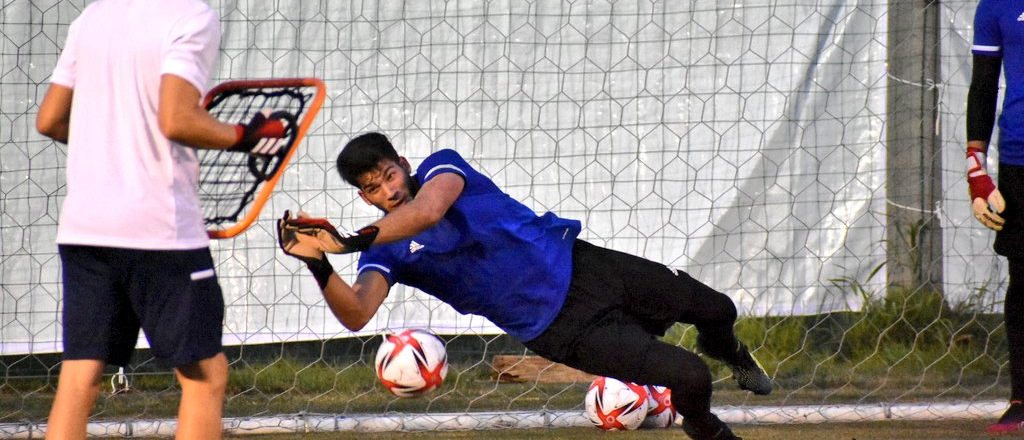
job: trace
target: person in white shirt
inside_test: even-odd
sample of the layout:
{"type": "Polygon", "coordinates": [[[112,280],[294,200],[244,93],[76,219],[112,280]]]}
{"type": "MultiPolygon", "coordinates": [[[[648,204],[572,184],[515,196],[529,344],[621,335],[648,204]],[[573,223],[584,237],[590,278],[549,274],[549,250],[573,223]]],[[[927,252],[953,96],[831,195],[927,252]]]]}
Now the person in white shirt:
{"type": "Polygon", "coordinates": [[[57,390],[46,429],[47,440],[85,440],[89,413],[99,393],[104,365],[128,365],[141,327],[157,360],[174,368],[182,390],[176,437],[184,439],[219,439],[228,367],[221,345],[224,305],[215,273],[197,193],[198,161],[194,148],[227,149],[249,152],[264,137],[284,137],[285,122],[259,114],[245,125],[224,124],[213,117],[199,104],[220,50],[219,16],[201,0],[100,0],[90,4],[72,24],[35,123],[40,133],[68,145],[66,195],[62,205],[57,236],[63,276],[63,355],[57,390]]]}

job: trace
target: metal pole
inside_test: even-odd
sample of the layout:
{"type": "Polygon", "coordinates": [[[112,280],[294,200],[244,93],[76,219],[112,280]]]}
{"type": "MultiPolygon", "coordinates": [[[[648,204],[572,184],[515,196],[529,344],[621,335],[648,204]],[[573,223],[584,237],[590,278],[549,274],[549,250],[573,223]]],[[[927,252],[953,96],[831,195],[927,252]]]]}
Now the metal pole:
{"type": "Polygon", "coordinates": [[[937,133],[937,91],[935,85],[939,72],[939,4],[937,0],[890,0],[888,12],[888,85],[886,127],[887,169],[887,277],[889,289],[942,291],[942,232],[937,208],[941,198],[941,158],[937,133]]]}

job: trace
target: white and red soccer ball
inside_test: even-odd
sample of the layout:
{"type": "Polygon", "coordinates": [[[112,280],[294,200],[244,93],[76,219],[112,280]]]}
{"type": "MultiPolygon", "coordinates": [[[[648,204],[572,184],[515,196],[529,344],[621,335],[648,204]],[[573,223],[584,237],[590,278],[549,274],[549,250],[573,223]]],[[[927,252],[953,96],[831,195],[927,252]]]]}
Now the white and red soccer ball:
{"type": "Polygon", "coordinates": [[[626,383],[610,377],[597,377],[591,384],[585,398],[585,408],[587,416],[598,428],[608,431],[625,430],[634,430],[640,427],[648,412],[648,392],[645,386],[632,383],[626,383]]]}
{"type": "Polygon", "coordinates": [[[667,428],[672,426],[678,418],[678,414],[671,401],[671,390],[663,386],[653,385],[647,386],[648,394],[648,413],[641,425],[642,428],[667,428]]]}
{"type": "Polygon", "coordinates": [[[413,397],[421,395],[437,388],[442,384],[448,369],[447,357],[444,342],[437,336],[427,331],[416,329],[409,329],[396,334],[383,334],[383,340],[378,349],[375,360],[375,369],[377,377],[387,390],[399,397],[413,397]]]}

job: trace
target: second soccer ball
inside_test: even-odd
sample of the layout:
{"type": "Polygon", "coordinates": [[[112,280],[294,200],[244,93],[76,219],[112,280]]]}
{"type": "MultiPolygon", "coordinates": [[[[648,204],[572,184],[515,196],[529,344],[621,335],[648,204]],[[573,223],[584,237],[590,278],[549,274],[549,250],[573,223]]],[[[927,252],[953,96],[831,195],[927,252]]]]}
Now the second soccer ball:
{"type": "Polygon", "coordinates": [[[587,415],[594,424],[601,429],[610,431],[619,430],[634,430],[638,428],[647,416],[648,408],[648,394],[645,386],[632,383],[626,383],[610,377],[597,377],[592,383],[585,398],[585,408],[587,415]]]}
{"type": "Polygon", "coordinates": [[[671,390],[663,386],[655,385],[649,385],[647,389],[649,397],[648,401],[649,406],[647,415],[641,426],[643,428],[667,428],[672,426],[676,421],[678,414],[671,401],[671,390]]]}

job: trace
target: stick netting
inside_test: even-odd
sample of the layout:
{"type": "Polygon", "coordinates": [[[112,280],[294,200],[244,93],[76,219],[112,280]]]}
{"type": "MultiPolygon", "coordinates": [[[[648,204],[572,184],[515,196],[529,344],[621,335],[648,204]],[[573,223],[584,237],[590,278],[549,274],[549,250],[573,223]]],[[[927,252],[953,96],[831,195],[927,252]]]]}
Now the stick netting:
{"type": "MultiPolygon", "coordinates": [[[[254,199],[262,184],[272,178],[284,163],[285,155],[266,156],[219,150],[197,150],[201,170],[199,184],[200,205],[207,225],[220,227],[226,223],[234,223],[254,199]]],[[[300,120],[316,92],[316,87],[255,87],[227,90],[213,97],[206,107],[213,116],[226,123],[235,124],[245,124],[259,111],[284,111],[293,116],[287,136],[279,141],[287,145],[285,152],[297,147],[294,142],[298,132],[295,120],[300,120]]]]}

